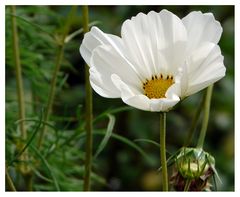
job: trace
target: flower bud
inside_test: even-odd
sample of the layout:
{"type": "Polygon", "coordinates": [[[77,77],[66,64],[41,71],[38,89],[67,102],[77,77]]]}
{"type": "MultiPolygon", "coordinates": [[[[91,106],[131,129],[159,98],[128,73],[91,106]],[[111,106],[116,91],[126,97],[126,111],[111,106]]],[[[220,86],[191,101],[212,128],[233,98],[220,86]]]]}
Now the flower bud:
{"type": "Polygon", "coordinates": [[[171,179],[174,187],[177,191],[182,191],[186,188],[186,184],[189,183],[188,189],[186,190],[195,191],[200,191],[204,190],[209,189],[210,185],[208,182],[209,178],[214,174],[215,164],[215,159],[208,153],[198,148],[187,148],[183,147],[175,159],[175,172],[171,179]]]}

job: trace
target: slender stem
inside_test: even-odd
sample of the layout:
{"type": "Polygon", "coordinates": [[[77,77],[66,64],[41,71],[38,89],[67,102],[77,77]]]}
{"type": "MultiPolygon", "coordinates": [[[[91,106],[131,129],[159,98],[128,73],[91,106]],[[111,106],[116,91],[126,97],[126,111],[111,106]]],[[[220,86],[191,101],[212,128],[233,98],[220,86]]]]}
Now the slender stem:
{"type": "MultiPolygon", "coordinates": [[[[89,69],[88,65],[85,65],[85,85],[86,97],[85,99],[86,109],[86,151],[85,168],[84,185],[83,187],[84,191],[90,191],[91,189],[91,182],[90,178],[91,174],[92,158],[92,112],[92,90],[90,85],[89,76],[89,69]]],[[[83,12],[83,25],[84,33],[88,32],[89,31],[88,22],[88,6],[83,6],[82,10],[83,12]]]]}
{"type": "MultiPolygon", "coordinates": [[[[59,41],[58,42],[57,56],[56,59],[55,67],[53,71],[53,76],[51,81],[50,90],[48,98],[47,105],[43,122],[48,122],[49,118],[51,114],[54,100],[56,92],[57,77],[59,72],[63,57],[64,51],[65,42],[64,42],[67,35],[72,22],[72,18],[73,18],[76,12],[77,8],[77,6],[73,6],[71,10],[68,15],[64,28],[63,33],[59,41]]],[[[42,144],[46,130],[46,124],[44,124],[40,133],[40,135],[38,143],[38,147],[40,148],[42,144]]]]}
{"type": "MultiPolygon", "coordinates": [[[[61,64],[63,56],[64,48],[64,44],[60,44],[58,48],[56,62],[55,67],[53,72],[53,76],[51,82],[50,88],[50,92],[48,98],[47,105],[44,118],[44,122],[48,122],[52,109],[52,107],[55,95],[56,90],[56,86],[58,73],[60,69],[61,64]]],[[[46,124],[44,124],[40,133],[40,135],[38,143],[38,147],[40,148],[42,144],[43,139],[46,131],[46,124]]]]}
{"type": "Polygon", "coordinates": [[[166,142],[165,144],[166,138],[166,112],[161,112],[160,115],[160,155],[161,159],[162,173],[163,191],[168,191],[168,174],[167,170],[166,153],[166,142]]]}
{"type": "Polygon", "coordinates": [[[7,167],[5,169],[5,173],[6,181],[7,185],[11,192],[12,191],[16,191],[16,188],[14,184],[10,175],[9,175],[7,167]]]}
{"type": "MultiPolygon", "coordinates": [[[[16,6],[11,6],[12,18],[12,25],[13,45],[13,53],[14,57],[13,57],[15,65],[16,77],[17,94],[19,111],[19,119],[25,119],[25,106],[24,91],[22,75],[22,71],[20,58],[19,43],[17,26],[16,17],[15,19],[16,11],[16,6]]],[[[22,163],[21,165],[20,163],[20,171],[22,174],[27,185],[31,184],[27,178],[31,173],[30,167],[26,164],[22,163]]],[[[20,124],[21,137],[23,141],[27,140],[27,132],[24,124],[24,120],[20,124]]],[[[23,161],[27,161],[28,159],[28,152],[26,151],[21,155],[20,160],[23,161]]],[[[19,151],[21,151],[25,144],[21,143],[18,147],[19,151]]]]}
{"type": "MultiPolygon", "coordinates": [[[[13,41],[13,50],[16,75],[17,94],[18,98],[19,112],[19,119],[25,119],[25,111],[24,96],[24,92],[22,75],[22,71],[20,59],[19,45],[18,40],[18,33],[16,20],[17,19],[13,16],[16,15],[16,8],[15,6],[11,6],[12,16],[12,23],[13,41]]],[[[24,123],[25,122],[21,122],[20,125],[21,135],[24,141],[27,137],[27,135],[24,123]]]]}
{"type": "Polygon", "coordinates": [[[202,127],[200,133],[200,135],[198,141],[197,148],[202,148],[204,143],[205,138],[208,124],[209,118],[210,109],[211,99],[213,89],[213,85],[210,85],[207,89],[207,91],[204,104],[204,114],[203,118],[202,127]]]}
{"type": "Polygon", "coordinates": [[[197,125],[197,123],[199,119],[202,109],[202,107],[204,103],[206,95],[205,94],[202,98],[201,102],[197,109],[195,113],[192,121],[191,126],[188,132],[187,132],[188,134],[184,143],[184,146],[187,147],[190,143],[192,139],[193,135],[197,125]]]}

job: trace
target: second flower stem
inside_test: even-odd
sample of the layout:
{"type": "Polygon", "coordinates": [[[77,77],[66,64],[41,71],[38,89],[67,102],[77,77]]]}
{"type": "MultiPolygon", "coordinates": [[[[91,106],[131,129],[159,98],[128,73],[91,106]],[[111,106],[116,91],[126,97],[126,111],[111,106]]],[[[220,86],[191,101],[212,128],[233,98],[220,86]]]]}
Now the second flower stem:
{"type": "Polygon", "coordinates": [[[204,103],[204,111],[202,125],[199,138],[198,141],[197,148],[202,148],[204,143],[205,138],[208,124],[209,119],[209,115],[210,109],[211,99],[213,87],[213,85],[210,85],[207,89],[207,91],[204,103]]]}
{"type": "Polygon", "coordinates": [[[166,153],[166,112],[161,112],[160,115],[160,153],[161,161],[162,171],[162,175],[163,191],[168,191],[168,174],[167,170],[166,153]]]}

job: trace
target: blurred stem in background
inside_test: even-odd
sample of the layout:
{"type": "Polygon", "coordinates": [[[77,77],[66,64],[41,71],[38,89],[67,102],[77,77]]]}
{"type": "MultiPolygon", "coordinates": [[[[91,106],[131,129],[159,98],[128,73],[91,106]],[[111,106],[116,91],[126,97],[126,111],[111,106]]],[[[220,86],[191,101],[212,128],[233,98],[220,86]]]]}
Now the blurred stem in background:
{"type": "MultiPolygon", "coordinates": [[[[22,71],[20,57],[19,45],[18,34],[16,18],[16,8],[15,6],[11,6],[11,10],[12,18],[11,16],[12,21],[13,51],[13,58],[15,66],[16,76],[17,97],[18,101],[19,119],[21,120],[25,119],[25,106],[24,91],[22,75],[22,71]]],[[[19,160],[24,162],[20,164],[20,171],[24,178],[28,190],[32,190],[32,177],[30,168],[28,164],[27,165],[28,157],[28,152],[26,151],[20,156],[19,160]]],[[[24,123],[24,121],[21,121],[20,126],[21,138],[22,142],[27,140],[27,132],[24,123]]],[[[17,147],[17,151],[19,152],[23,149],[24,145],[21,141],[17,147]]]]}
{"type": "Polygon", "coordinates": [[[184,144],[185,147],[189,146],[191,142],[195,129],[196,131],[197,124],[201,114],[202,110],[205,100],[206,96],[206,91],[205,93],[202,97],[202,98],[201,102],[196,111],[192,120],[191,126],[187,133],[187,136],[185,141],[184,144]]]}
{"type": "MultiPolygon", "coordinates": [[[[85,87],[86,95],[85,99],[86,109],[85,116],[86,114],[86,151],[85,166],[84,185],[83,187],[84,191],[90,191],[91,189],[91,182],[90,178],[91,176],[92,156],[92,110],[92,91],[89,79],[89,68],[87,64],[85,64],[85,87]]],[[[88,22],[89,24],[88,13],[88,6],[84,6],[82,7],[83,17],[83,25],[84,33],[88,32],[89,31],[88,22]]]]}
{"type": "MultiPolygon", "coordinates": [[[[67,35],[69,31],[70,27],[72,23],[72,20],[76,12],[77,8],[76,6],[73,6],[71,10],[68,15],[63,31],[62,36],[61,34],[60,40],[56,40],[58,44],[56,59],[55,67],[53,71],[53,74],[51,82],[50,91],[48,97],[47,105],[44,118],[44,122],[48,122],[51,114],[54,100],[56,92],[57,77],[60,70],[60,67],[62,62],[64,50],[65,42],[64,42],[67,35]]],[[[46,124],[44,124],[41,131],[40,130],[40,135],[38,143],[38,147],[40,148],[42,144],[46,130],[46,124]]]]}
{"type": "Polygon", "coordinates": [[[204,111],[202,125],[199,138],[198,141],[197,148],[202,148],[204,143],[205,138],[208,124],[209,118],[210,108],[212,93],[213,89],[213,85],[210,85],[207,89],[206,95],[204,103],[204,111]]]}
{"type": "Polygon", "coordinates": [[[161,112],[160,115],[160,154],[162,170],[162,175],[163,191],[168,191],[168,174],[167,170],[166,153],[166,112],[161,112]]]}
{"type": "MultiPolygon", "coordinates": [[[[15,67],[16,75],[17,94],[18,99],[19,113],[19,119],[25,119],[25,112],[24,93],[23,82],[22,75],[22,71],[20,59],[19,45],[18,40],[18,33],[16,19],[15,17],[16,13],[16,8],[15,6],[11,6],[12,15],[12,19],[13,45],[13,51],[15,67]]],[[[27,139],[27,134],[23,120],[20,124],[20,129],[22,138],[25,140],[27,139]]]]}
{"type": "MultiPolygon", "coordinates": [[[[57,54],[56,63],[53,73],[53,76],[51,81],[50,92],[48,98],[47,105],[45,113],[44,120],[46,122],[48,122],[50,114],[51,114],[53,103],[55,95],[56,89],[57,76],[59,72],[61,63],[62,61],[64,49],[64,43],[61,43],[58,48],[57,54]]],[[[41,147],[45,132],[46,132],[46,124],[44,124],[40,133],[38,144],[39,149],[41,147]]]]}

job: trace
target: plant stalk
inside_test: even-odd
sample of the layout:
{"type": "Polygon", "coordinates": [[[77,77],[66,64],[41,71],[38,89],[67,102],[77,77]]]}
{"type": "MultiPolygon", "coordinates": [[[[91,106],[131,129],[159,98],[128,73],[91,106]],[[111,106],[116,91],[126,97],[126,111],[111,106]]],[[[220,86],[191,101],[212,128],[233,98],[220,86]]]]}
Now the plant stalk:
{"type": "MultiPolygon", "coordinates": [[[[56,89],[57,78],[60,68],[63,56],[64,48],[64,44],[60,44],[58,48],[56,62],[55,67],[53,72],[53,76],[51,81],[50,90],[48,98],[47,105],[44,117],[44,122],[48,122],[50,115],[52,111],[52,108],[55,95],[56,89]]],[[[44,124],[41,130],[38,143],[38,148],[40,148],[42,144],[43,140],[46,130],[46,124],[44,124]]]]}
{"type": "Polygon", "coordinates": [[[160,115],[160,154],[162,170],[162,175],[163,191],[168,191],[168,174],[167,170],[166,153],[166,112],[161,112],[160,115]]]}
{"type": "MultiPolygon", "coordinates": [[[[86,99],[85,97],[86,111],[85,113],[86,117],[86,151],[85,166],[84,185],[83,187],[84,191],[90,191],[91,189],[91,183],[90,176],[91,178],[92,158],[92,140],[93,142],[92,135],[92,91],[89,79],[89,68],[87,64],[85,64],[85,83],[86,99]]],[[[88,6],[84,6],[82,7],[83,15],[83,25],[84,33],[88,32],[89,31],[89,27],[88,25],[89,21],[88,16],[88,6]]]]}
{"type": "Polygon", "coordinates": [[[205,138],[208,124],[209,118],[210,108],[212,93],[213,89],[213,85],[210,85],[207,89],[207,91],[204,103],[204,111],[202,125],[201,129],[200,134],[197,145],[197,148],[202,148],[204,143],[205,138]]]}
{"type": "MultiPolygon", "coordinates": [[[[12,23],[13,41],[13,50],[15,67],[16,75],[17,94],[18,103],[19,109],[19,119],[25,119],[25,113],[24,92],[22,75],[22,71],[20,59],[19,44],[18,37],[18,33],[16,19],[14,15],[16,15],[16,8],[15,6],[11,6],[12,18],[12,23]]],[[[27,133],[25,127],[24,122],[21,122],[20,124],[20,128],[22,139],[25,140],[27,139],[27,133]]]]}
{"type": "Polygon", "coordinates": [[[202,98],[201,102],[196,111],[192,120],[191,126],[188,132],[186,133],[188,133],[185,141],[184,144],[185,147],[189,146],[189,144],[190,144],[195,130],[197,126],[198,121],[200,117],[200,115],[202,111],[202,107],[204,103],[206,95],[205,93],[202,98]]]}
{"type": "MultiPolygon", "coordinates": [[[[12,26],[13,46],[13,56],[15,66],[16,76],[17,97],[18,101],[19,113],[19,119],[21,120],[25,119],[25,105],[23,81],[22,75],[22,71],[20,57],[19,42],[17,26],[16,17],[15,18],[16,12],[16,6],[12,5],[11,8],[12,18],[11,16],[12,22],[12,26]]],[[[32,185],[31,180],[27,177],[31,176],[31,171],[30,167],[26,164],[25,163],[21,163],[19,167],[20,171],[24,178],[26,185],[32,185]]],[[[27,133],[24,122],[23,120],[20,124],[21,137],[23,141],[27,141],[27,133]]],[[[19,157],[20,161],[28,161],[28,152],[26,151],[19,157]]],[[[21,142],[20,141],[18,148],[20,152],[24,146],[25,145],[21,142]]],[[[28,187],[28,189],[32,190],[32,188],[28,187]]],[[[7,174],[7,169],[6,172],[7,174]]]]}
{"type": "MultiPolygon", "coordinates": [[[[67,36],[70,27],[72,22],[72,18],[73,18],[76,12],[77,8],[77,6],[73,6],[67,18],[66,23],[64,27],[62,35],[60,39],[61,40],[57,40],[58,44],[57,54],[56,59],[55,67],[53,71],[53,76],[51,81],[50,90],[48,97],[47,105],[46,110],[44,116],[44,122],[48,122],[51,114],[54,100],[56,92],[57,79],[60,68],[62,61],[64,53],[65,39],[67,36]]],[[[42,144],[46,130],[46,124],[44,124],[40,133],[40,135],[38,143],[38,148],[40,148],[42,144]]]]}

